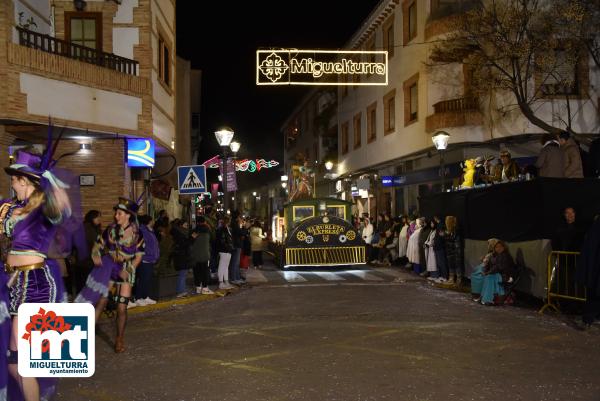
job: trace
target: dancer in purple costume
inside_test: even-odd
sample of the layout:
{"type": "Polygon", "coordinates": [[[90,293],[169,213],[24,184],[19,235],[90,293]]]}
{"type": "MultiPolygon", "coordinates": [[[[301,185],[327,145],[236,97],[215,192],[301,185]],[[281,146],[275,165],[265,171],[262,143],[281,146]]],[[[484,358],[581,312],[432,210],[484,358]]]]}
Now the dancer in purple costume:
{"type": "Polygon", "coordinates": [[[75,302],[87,302],[95,305],[97,322],[108,301],[108,295],[114,283],[119,283],[118,293],[115,299],[117,306],[117,329],[115,343],[115,353],[125,352],[124,339],[124,333],[127,320],[127,305],[130,300],[135,279],[135,272],[142,260],[144,253],[144,241],[137,222],[137,212],[140,206],[135,202],[125,198],[119,198],[119,203],[114,207],[115,213],[115,222],[106,228],[103,233],[98,239],[92,251],[92,258],[96,266],[89,275],[85,286],[75,300],[75,302]]]}
{"type": "MultiPolygon", "coordinates": [[[[0,294],[0,341],[4,340],[5,310],[12,316],[12,326],[7,359],[8,371],[18,386],[17,388],[8,388],[8,398],[12,400],[21,399],[28,401],[48,400],[54,392],[56,379],[48,380],[20,377],[17,368],[17,346],[18,308],[23,303],[44,303],[65,302],[66,298],[59,268],[55,262],[47,258],[49,246],[58,228],[71,214],[71,204],[67,191],[68,185],[56,177],[52,171],[52,154],[56,147],[51,148],[50,143],[44,155],[37,155],[24,150],[18,151],[16,162],[4,170],[11,176],[11,186],[17,198],[0,201],[0,256],[6,275],[1,279],[4,283],[8,282],[9,299],[8,308],[4,304],[6,297],[4,293],[6,286],[2,284],[0,294]]],[[[7,377],[0,368],[0,386],[7,377]]]]}

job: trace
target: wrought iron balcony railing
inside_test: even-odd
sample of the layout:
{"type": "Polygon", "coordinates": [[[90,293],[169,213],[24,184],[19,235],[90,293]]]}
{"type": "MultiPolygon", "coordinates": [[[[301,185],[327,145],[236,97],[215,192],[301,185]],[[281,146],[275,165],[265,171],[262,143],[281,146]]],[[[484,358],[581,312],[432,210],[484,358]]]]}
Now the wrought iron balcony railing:
{"type": "Polygon", "coordinates": [[[109,53],[104,52],[91,48],[79,45],[47,35],[25,29],[21,27],[16,27],[18,34],[20,45],[28,47],[95,65],[111,69],[125,74],[134,75],[138,75],[138,62],[134,60],[129,59],[109,53]]]}
{"type": "Polygon", "coordinates": [[[455,112],[472,111],[479,110],[477,99],[472,97],[464,97],[462,98],[452,99],[438,102],[433,105],[435,114],[450,112],[455,112]]]}

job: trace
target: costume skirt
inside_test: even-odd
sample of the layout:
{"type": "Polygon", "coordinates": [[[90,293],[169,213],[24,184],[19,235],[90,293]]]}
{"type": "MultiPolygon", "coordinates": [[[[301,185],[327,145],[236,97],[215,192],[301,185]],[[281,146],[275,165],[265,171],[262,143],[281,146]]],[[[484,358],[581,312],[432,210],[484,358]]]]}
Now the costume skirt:
{"type": "Polygon", "coordinates": [[[8,307],[9,303],[7,281],[8,275],[0,273],[0,400],[7,400],[7,388],[9,379],[7,351],[8,351],[12,325],[11,318],[8,307]]]}
{"type": "MultiPolygon", "coordinates": [[[[0,400],[23,400],[23,396],[19,385],[8,372],[7,352],[10,340],[12,323],[9,315],[16,315],[21,304],[36,302],[44,303],[59,302],[67,302],[67,296],[61,276],[60,267],[53,259],[47,259],[44,267],[28,271],[17,272],[14,283],[9,290],[7,283],[10,276],[6,274],[0,274],[0,400]]],[[[37,378],[40,394],[40,401],[50,400],[55,393],[58,379],[54,378],[37,378]]]]}
{"type": "Polygon", "coordinates": [[[10,315],[17,315],[19,306],[23,303],[46,303],[67,302],[67,297],[60,271],[60,267],[55,260],[47,259],[44,267],[27,271],[17,271],[13,284],[10,288],[9,298],[10,298],[9,309],[10,315]]]}
{"type": "MultiPolygon", "coordinates": [[[[124,268],[123,263],[116,263],[109,254],[102,257],[102,263],[98,266],[94,266],[87,279],[86,284],[74,301],[80,303],[90,303],[95,305],[101,297],[107,297],[109,292],[110,282],[123,282],[119,274],[124,268]]],[[[135,281],[135,271],[129,273],[129,277],[126,282],[132,285],[135,281]]]]}

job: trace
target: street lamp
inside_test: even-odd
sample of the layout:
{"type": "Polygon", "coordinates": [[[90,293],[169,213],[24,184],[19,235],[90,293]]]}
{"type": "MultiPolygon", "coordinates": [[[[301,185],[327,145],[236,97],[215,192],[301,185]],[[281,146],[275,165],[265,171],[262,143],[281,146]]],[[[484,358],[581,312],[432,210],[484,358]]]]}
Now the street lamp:
{"type": "Polygon", "coordinates": [[[287,186],[288,180],[288,176],[286,175],[282,175],[281,178],[281,185],[283,189],[284,187],[284,190],[287,186]]]}
{"type": "Polygon", "coordinates": [[[224,210],[227,214],[228,208],[228,199],[227,176],[227,152],[228,150],[234,135],[234,131],[228,127],[224,127],[215,132],[215,136],[218,142],[222,149],[222,153],[223,173],[222,172],[223,179],[222,183],[223,187],[224,199],[224,210]]]}
{"type": "Polygon", "coordinates": [[[445,192],[445,169],[444,162],[443,153],[447,148],[450,137],[450,134],[444,131],[438,131],[432,136],[432,140],[434,144],[440,155],[440,168],[442,180],[442,192],[445,192]]]}
{"type": "Polygon", "coordinates": [[[334,163],[330,161],[328,161],[325,163],[325,167],[327,171],[331,171],[333,167],[334,163]]]}

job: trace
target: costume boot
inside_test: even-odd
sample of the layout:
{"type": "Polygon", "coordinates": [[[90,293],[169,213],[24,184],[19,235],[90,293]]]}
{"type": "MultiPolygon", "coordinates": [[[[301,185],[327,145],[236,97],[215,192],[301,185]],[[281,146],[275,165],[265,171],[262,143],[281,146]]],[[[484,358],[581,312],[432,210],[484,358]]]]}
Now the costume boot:
{"type": "Polygon", "coordinates": [[[455,273],[449,273],[448,282],[447,280],[446,284],[453,285],[455,285],[454,284],[456,277],[455,273]]]}
{"type": "Polygon", "coordinates": [[[117,336],[115,340],[115,349],[114,347],[115,353],[121,353],[125,351],[124,338],[124,336],[117,336]]]}

